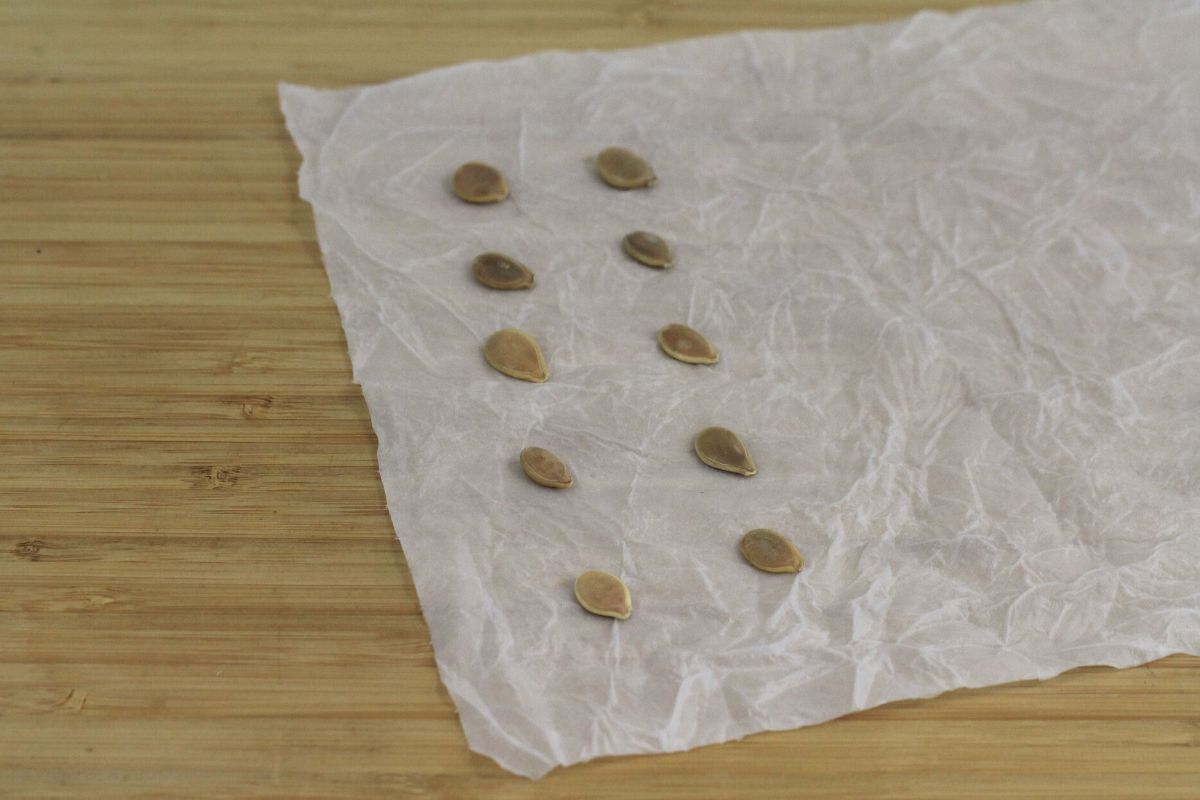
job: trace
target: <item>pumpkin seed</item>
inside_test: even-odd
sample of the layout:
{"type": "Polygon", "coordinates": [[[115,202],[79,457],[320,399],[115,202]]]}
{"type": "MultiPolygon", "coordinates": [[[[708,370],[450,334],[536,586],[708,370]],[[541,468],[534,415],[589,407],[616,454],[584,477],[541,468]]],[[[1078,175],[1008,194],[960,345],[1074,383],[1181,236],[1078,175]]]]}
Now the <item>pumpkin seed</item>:
{"type": "Polygon", "coordinates": [[[548,376],[548,369],[541,350],[534,338],[519,330],[510,328],[498,331],[491,336],[484,345],[484,357],[490,365],[503,374],[523,380],[540,383],[546,381],[548,376]]]}
{"type": "Polygon", "coordinates": [[[610,186],[620,189],[629,189],[647,187],[655,184],[656,176],[648,163],[638,155],[624,148],[612,147],[604,150],[597,156],[597,167],[601,178],[610,186]]]}
{"type": "Polygon", "coordinates": [[[523,264],[508,256],[498,253],[489,252],[477,256],[472,263],[473,274],[478,282],[493,289],[512,290],[531,288],[534,284],[534,273],[523,264]]]}
{"type": "Polygon", "coordinates": [[[695,439],[694,448],[699,458],[706,464],[716,469],[731,472],[745,476],[754,476],[757,472],[756,465],[742,441],[734,432],[722,427],[709,427],[700,432],[695,439]]]}
{"type": "Polygon", "coordinates": [[[803,558],[795,546],[779,533],[769,529],[754,529],[745,534],[741,539],[739,549],[744,558],[753,566],[763,571],[773,573],[797,573],[803,566],[803,558]]]}
{"type": "Polygon", "coordinates": [[[507,184],[503,176],[496,168],[482,162],[470,162],[462,165],[455,171],[452,182],[455,194],[464,201],[477,204],[495,203],[505,199],[509,192],[507,184]]]}
{"type": "Polygon", "coordinates": [[[573,484],[573,478],[568,468],[561,459],[551,452],[541,447],[526,447],[520,454],[520,464],[524,472],[531,480],[540,485],[552,488],[570,488],[573,484]]]}
{"type": "Polygon", "coordinates": [[[672,256],[669,246],[665,240],[654,234],[643,231],[636,231],[626,235],[621,243],[626,254],[643,265],[659,268],[668,268],[672,266],[672,256]]]}
{"type": "Polygon", "coordinates": [[[593,570],[582,573],[575,581],[574,589],[576,598],[582,607],[593,614],[621,619],[627,619],[631,615],[632,607],[631,595],[628,589],[620,579],[606,572],[593,570]]]}
{"type": "Polygon", "coordinates": [[[715,364],[719,359],[719,354],[713,346],[702,334],[687,326],[680,324],[669,324],[658,332],[658,341],[663,351],[671,357],[682,362],[692,364],[715,364]]]}

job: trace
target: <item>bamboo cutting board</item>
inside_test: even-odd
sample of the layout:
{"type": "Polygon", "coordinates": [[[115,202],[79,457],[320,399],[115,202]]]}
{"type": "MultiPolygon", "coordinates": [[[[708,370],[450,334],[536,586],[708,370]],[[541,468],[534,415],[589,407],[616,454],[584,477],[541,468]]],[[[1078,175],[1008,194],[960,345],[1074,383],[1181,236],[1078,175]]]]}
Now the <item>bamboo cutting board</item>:
{"type": "Polygon", "coordinates": [[[508,57],[544,48],[624,47],[745,28],[847,24],[970,4],[969,0],[810,0],[806,2],[675,0],[308,2],[19,0],[0,5],[0,797],[619,797],[1200,798],[1200,658],[1177,656],[1132,670],[1082,669],[1051,681],[953,693],[934,700],[894,704],[827,724],[679,754],[610,759],[559,771],[537,784],[512,776],[469,751],[438,675],[402,551],[393,536],[375,466],[375,443],[316,247],[309,207],[296,197],[297,158],[277,109],[276,80],[331,86],[372,83],[467,59],[508,57]]]}

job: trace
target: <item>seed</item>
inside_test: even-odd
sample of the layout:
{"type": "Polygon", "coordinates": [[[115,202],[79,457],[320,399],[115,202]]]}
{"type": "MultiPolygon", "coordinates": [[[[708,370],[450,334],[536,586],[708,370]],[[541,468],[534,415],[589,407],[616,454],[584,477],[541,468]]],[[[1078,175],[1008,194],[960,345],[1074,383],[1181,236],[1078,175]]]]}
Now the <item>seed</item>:
{"type": "Polygon", "coordinates": [[[757,467],[742,441],[734,432],[722,427],[709,427],[700,432],[695,439],[694,448],[699,458],[706,464],[716,469],[731,472],[745,476],[754,476],[757,472],[757,467]]]}
{"type": "Polygon", "coordinates": [[[484,348],[484,355],[488,363],[501,373],[523,380],[540,383],[547,380],[548,370],[542,351],[534,339],[520,330],[510,328],[497,331],[486,341],[484,348]]]}
{"type": "Polygon", "coordinates": [[[544,448],[536,447],[526,447],[520,454],[520,463],[524,472],[532,481],[543,486],[562,489],[571,487],[573,483],[573,478],[567,466],[554,454],[544,448]]]}
{"type": "Polygon", "coordinates": [[[576,597],[581,606],[593,614],[621,619],[627,619],[631,615],[632,603],[629,590],[621,580],[606,572],[592,570],[583,573],[576,579],[574,589],[576,597]]]}
{"type": "Polygon", "coordinates": [[[768,529],[754,529],[745,534],[741,539],[739,549],[744,558],[753,566],[763,571],[773,573],[798,573],[803,565],[803,559],[796,547],[779,533],[768,529]]]}
{"type": "Polygon", "coordinates": [[[509,191],[504,177],[495,167],[479,162],[470,162],[462,165],[455,171],[452,182],[455,194],[464,201],[477,204],[494,203],[504,200],[508,195],[509,191]]]}
{"type": "Polygon", "coordinates": [[[613,147],[603,150],[597,157],[597,168],[602,179],[610,186],[620,189],[630,189],[652,186],[657,178],[648,163],[638,155],[624,148],[613,147]]]}
{"type": "Polygon", "coordinates": [[[661,348],[669,356],[684,363],[695,364],[715,364],[719,359],[719,354],[713,346],[702,334],[687,326],[680,324],[669,324],[658,332],[658,340],[661,348]]]}
{"type": "Polygon", "coordinates": [[[625,236],[622,242],[623,248],[628,256],[646,266],[661,268],[668,268],[672,266],[672,256],[669,246],[665,240],[654,234],[643,231],[635,231],[625,236]]]}
{"type": "Polygon", "coordinates": [[[529,268],[512,258],[502,254],[488,252],[475,257],[472,265],[473,273],[478,282],[491,288],[505,290],[527,289],[534,285],[534,274],[529,268]]]}

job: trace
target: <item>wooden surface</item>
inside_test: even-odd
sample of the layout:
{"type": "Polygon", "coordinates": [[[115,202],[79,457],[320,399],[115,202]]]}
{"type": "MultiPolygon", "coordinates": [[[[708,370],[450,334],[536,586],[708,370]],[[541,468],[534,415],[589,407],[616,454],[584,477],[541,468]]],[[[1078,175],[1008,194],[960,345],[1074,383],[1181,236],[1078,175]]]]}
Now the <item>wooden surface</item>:
{"type": "Polygon", "coordinates": [[[625,797],[1200,798],[1200,658],[1175,657],[1132,670],[1083,669],[1046,683],[957,692],[929,701],[899,703],[810,729],[767,734],[686,754],[608,759],[556,772],[537,784],[515,777],[467,749],[451,703],[441,685],[402,551],[394,540],[375,466],[375,442],[319,258],[309,208],[296,197],[297,157],[276,107],[277,79],[330,86],[374,82],[466,59],[509,56],[547,47],[613,48],[749,27],[792,27],[869,21],[968,2],[877,0],[795,2],[461,1],[62,2],[30,0],[0,6],[0,797],[625,797]]]}

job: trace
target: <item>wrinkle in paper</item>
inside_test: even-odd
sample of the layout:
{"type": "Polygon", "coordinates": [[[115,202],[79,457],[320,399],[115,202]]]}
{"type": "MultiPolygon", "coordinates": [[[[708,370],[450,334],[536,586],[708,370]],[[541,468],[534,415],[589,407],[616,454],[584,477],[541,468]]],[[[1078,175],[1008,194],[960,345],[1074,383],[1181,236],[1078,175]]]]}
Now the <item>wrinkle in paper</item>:
{"type": "Polygon", "coordinates": [[[1200,7],[1158,2],[1043,2],[840,30],[742,33],[616,53],[546,53],[499,63],[470,63],[382,85],[341,91],[281,87],[286,122],[304,156],[299,188],[314,210],[324,260],[379,443],[379,471],[429,626],[441,675],[456,703],[471,747],[528,777],[602,755],[680,750],[764,730],[805,726],[889,701],[1058,673],[1081,664],[1128,666],[1200,646],[1200,58],[1200,7]],[[546,349],[551,381],[537,386],[500,377],[481,358],[482,341],[503,326],[528,330],[546,349]],[[572,599],[571,580],[587,568],[613,572],[630,585],[636,611],[623,623],[588,616],[572,599]],[[739,431],[761,469],[748,481],[702,467],[690,450],[693,434],[711,424],[739,431]],[[799,578],[758,573],[739,558],[738,537],[756,526],[785,531],[807,560],[799,578]],[[660,179],[650,191],[614,192],[595,178],[587,159],[612,144],[646,155],[660,179]],[[455,166],[473,159],[501,167],[513,191],[507,202],[483,209],[458,202],[447,187],[455,166]],[[535,290],[498,294],[472,282],[470,261],[484,250],[511,254],[536,271],[535,290]],[[674,321],[702,330],[722,353],[713,367],[684,366],[657,351],[655,332],[674,321]],[[576,488],[550,492],[523,478],[516,457],[528,445],[547,447],[572,466],[576,488]],[[677,267],[662,272],[635,265],[620,250],[623,235],[645,228],[672,241],[677,267]]]}

